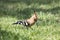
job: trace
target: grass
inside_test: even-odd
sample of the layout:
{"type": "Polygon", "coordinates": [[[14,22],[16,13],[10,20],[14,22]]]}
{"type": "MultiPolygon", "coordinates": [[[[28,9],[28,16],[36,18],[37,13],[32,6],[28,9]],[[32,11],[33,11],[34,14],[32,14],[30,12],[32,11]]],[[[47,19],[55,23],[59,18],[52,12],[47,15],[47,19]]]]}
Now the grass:
{"type": "Polygon", "coordinates": [[[60,5],[60,0],[43,0],[45,1],[41,0],[36,1],[38,0],[3,0],[1,1],[0,2],[0,40],[60,40],[60,6],[59,3],[60,5]],[[22,25],[13,25],[11,24],[17,21],[17,20],[21,20],[29,18],[33,13],[33,10],[36,10],[38,17],[38,21],[32,26],[31,27],[32,29],[29,28],[28,30],[22,25]]]}

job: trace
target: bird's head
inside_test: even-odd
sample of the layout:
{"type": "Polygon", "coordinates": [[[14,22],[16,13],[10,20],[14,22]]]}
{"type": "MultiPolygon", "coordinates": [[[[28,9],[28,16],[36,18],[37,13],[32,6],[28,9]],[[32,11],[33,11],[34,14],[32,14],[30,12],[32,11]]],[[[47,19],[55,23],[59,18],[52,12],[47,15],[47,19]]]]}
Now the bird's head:
{"type": "Polygon", "coordinates": [[[34,13],[31,18],[35,20],[36,22],[38,18],[37,19],[37,15],[35,11],[34,12],[34,13]]]}

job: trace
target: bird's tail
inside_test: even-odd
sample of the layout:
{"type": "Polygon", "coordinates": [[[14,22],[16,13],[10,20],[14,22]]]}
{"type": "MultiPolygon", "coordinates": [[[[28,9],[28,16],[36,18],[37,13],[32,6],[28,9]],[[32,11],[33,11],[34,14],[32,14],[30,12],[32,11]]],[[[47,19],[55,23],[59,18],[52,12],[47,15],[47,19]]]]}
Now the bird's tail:
{"type": "Polygon", "coordinates": [[[13,25],[15,24],[19,24],[17,23],[13,23],[13,25]]]}
{"type": "Polygon", "coordinates": [[[13,25],[16,24],[22,24],[24,22],[20,21],[16,21],[18,22],[13,23],[13,25]]]}

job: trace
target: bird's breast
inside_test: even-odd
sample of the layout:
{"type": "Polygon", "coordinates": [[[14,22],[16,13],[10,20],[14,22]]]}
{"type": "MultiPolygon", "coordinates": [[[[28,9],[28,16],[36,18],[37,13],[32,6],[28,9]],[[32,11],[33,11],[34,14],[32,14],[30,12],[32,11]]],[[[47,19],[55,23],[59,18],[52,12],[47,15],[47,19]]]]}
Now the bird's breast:
{"type": "Polygon", "coordinates": [[[27,22],[31,25],[35,23],[36,22],[32,19],[28,19],[27,22]]]}

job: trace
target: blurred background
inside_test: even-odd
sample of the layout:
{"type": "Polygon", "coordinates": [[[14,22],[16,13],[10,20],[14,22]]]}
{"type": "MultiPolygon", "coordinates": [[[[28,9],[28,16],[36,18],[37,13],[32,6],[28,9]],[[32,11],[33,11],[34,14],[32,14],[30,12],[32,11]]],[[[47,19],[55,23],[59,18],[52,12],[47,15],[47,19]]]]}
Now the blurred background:
{"type": "Polygon", "coordinates": [[[60,0],[0,0],[0,40],[60,40],[60,0]],[[32,27],[27,30],[23,25],[13,25],[11,24],[19,20],[23,20],[31,17],[31,16],[34,12],[35,9],[38,16],[38,21],[32,26],[30,26],[32,27]]]}

